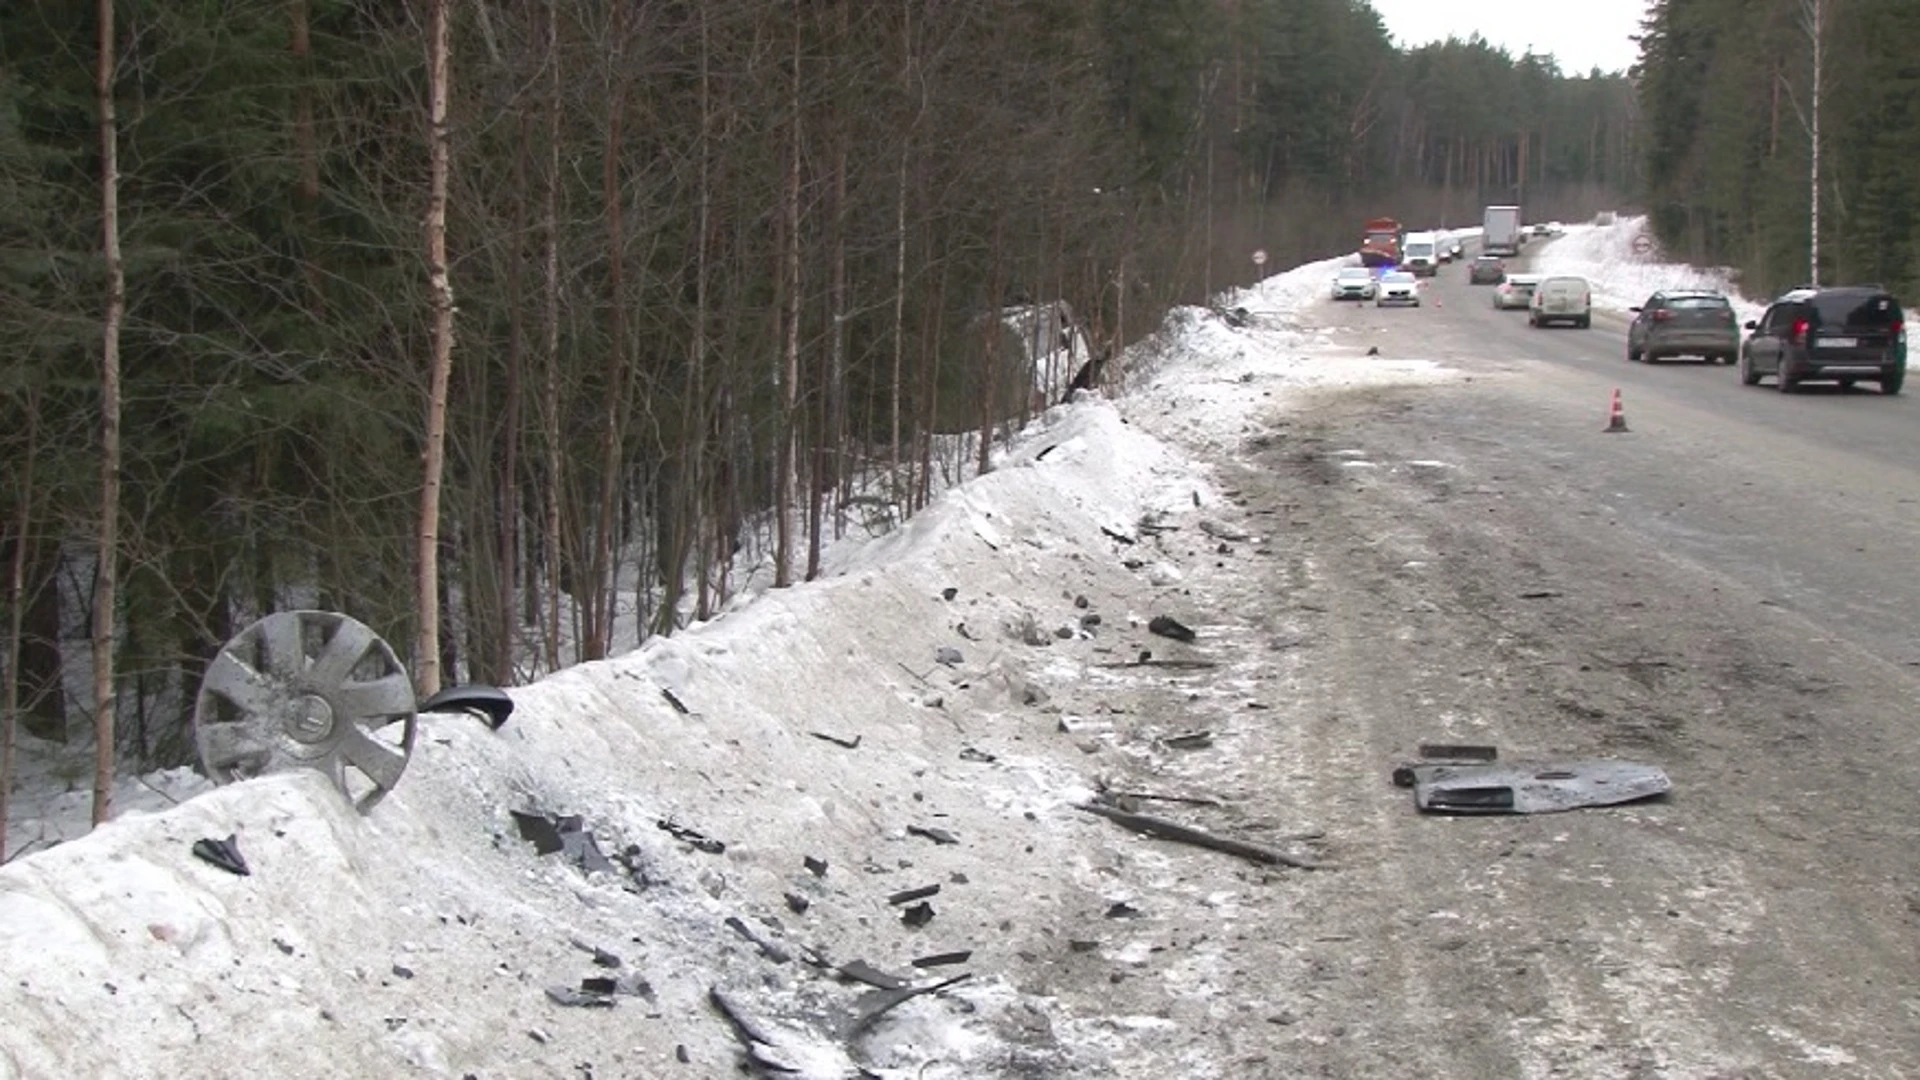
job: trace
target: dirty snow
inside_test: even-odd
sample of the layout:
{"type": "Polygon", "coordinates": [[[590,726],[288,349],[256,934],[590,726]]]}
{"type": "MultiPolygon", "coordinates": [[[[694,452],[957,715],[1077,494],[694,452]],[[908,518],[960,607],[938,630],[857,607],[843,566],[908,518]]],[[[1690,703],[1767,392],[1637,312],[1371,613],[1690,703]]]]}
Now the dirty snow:
{"type": "MultiPolygon", "coordinates": [[[[1219,502],[1208,465],[1314,389],[1451,379],[1432,360],[1367,357],[1315,326],[1339,258],[1305,265],[1219,299],[1249,312],[1244,328],[1200,307],[1171,311],[1162,332],[1128,351],[1124,389],[1051,409],[996,456],[992,472],[954,487],[900,530],[835,545],[822,581],[754,593],[710,623],[512,691],[517,712],[498,733],[466,715],[423,715],[411,761],[395,792],[362,818],[316,774],[278,775],[214,789],[187,771],[122,780],[118,819],[84,837],[85,780],[47,766],[15,798],[9,849],[41,841],[0,871],[0,1078],[203,1076],[714,1076],[731,1074],[744,1048],[799,1077],[1107,1076],[1130,1045],[1170,1038],[1164,1019],[1073,1015],[1002,974],[1070,895],[1126,896],[1087,861],[1116,831],[1073,808],[1092,794],[1086,762],[1046,703],[1049,682],[1078,677],[1108,634],[1146,620],[1125,598],[1179,585],[1183,568],[1163,560],[1128,569],[1115,542],[1147,520],[1197,520],[1219,502]],[[615,869],[589,872],[520,838],[509,811],[578,816],[615,869]],[[854,959],[926,986],[958,974],[969,978],[858,1022],[876,992],[832,977],[854,959]],[[233,836],[252,873],[236,877],[188,854],[195,840],[233,836]],[[930,920],[912,927],[891,894],[937,884],[930,920]],[[615,980],[593,1009],[560,1004],[589,977],[615,980]],[[912,959],[967,950],[966,963],[915,970],[912,959]],[[1035,1015],[1066,1038],[1034,1038],[1035,1015]]],[[[1618,255],[1622,226],[1571,231],[1541,254],[1638,290],[1642,267],[1618,255]]],[[[1222,973],[1195,967],[1185,993],[1212,994],[1222,973]]]]}
{"type": "Polygon", "coordinates": [[[1542,242],[1531,252],[1531,271],[1537,273],[1575,275],[1587,278],[1592,284],[1594,306],[1623,312],[1660,290],[1701,289],[1717,291],[1729,296],[1741,321],[1757,318],[1766,305],[1739,294],[1730,268],[1699,268],[1667,261],[1654,240],[1645,216],[1621,216],[1610,225],[1584,224],[1565,226],[1564,235],[1542,242]],[[1651,247],[1645,254],[1634,252],[1635,240],[1643,237],[1651,247]]]}

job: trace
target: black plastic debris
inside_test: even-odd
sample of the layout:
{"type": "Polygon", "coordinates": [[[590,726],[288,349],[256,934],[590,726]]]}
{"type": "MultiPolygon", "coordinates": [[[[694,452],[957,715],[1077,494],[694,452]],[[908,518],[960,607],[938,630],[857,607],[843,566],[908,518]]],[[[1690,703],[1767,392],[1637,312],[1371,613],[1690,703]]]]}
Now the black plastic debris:
{"type": "Polygon", "coordinates": [[[1207,730],[1194,730],[1164,737],[1159,740],[1162,745],[1175,749],[1198,749],[1210,746],[1214,737],[1212,732],[1207,730]]]}
{"type": "Polygon", "coordinates": [[[514,702],[507,694],[495,687],[482,684],[466,684],[443,689],[429,697],[418,705],[418,712],[443,713],[466,713],[487,722],[492,729],[497,730],[504,726],[514,710],[514,702]]]}
{"type": "Polygon", "coordinates": [[[250,876],[251,871],[237,845],[237,834],[231,834],[224,839],[203,838],[195,842],[190,850],[193,855],[210,864],[238,876],[250,876]]]}
{"type": "Polygon", "coordinates": [[[511,814],[522,838],[534,844],[536,853],[542,856],[558,852],[587,873],[599,872],[614,873],[617,867],[601,850],[580,815],[558,815],[512,810],[511,814]]]}
{"type": "Polygon", "coordinates": [[[811,901],[806,896],[792,892],[787,892],[782,894],[786,905],[793,914],[803,914],[811,907],[811,901]]]}
{"type": "Polygon", "coordinates": [[[928,898],[939,893],[941,886],[936,883],[929,885],[903,890],[890,894],[887,899],[888,904],[894,906],[928,898]]]}
{"type": "Polygon", "coordinates": [[[930,903],[923,901],[904,910],[902,914],[902,922],[909,927],[916,927],[924,926],[932,920],[935,914],[935,910],[930,903]]]}
{"type": "Polygon", "coordinates": [[[958,666],[964,662],[963,655],[958,649],[948,646],[941,646],[936,649],[935,658],[936,663],[950,667],[958,666]]]}
{"type": "Polygon", "coordinates": [[[723,854],[727,845],[722,841],[708,837],[694,830],[662,818],[657,824],[660,829],[700,851],[710,854],[723,854]]]}
{"type": "Polygon", "coordinates": [[[776,964],[784,964],[792,961],[792,955],[785,949],[756,932],[737,916],[728,916],[725,920],[725,924],[743,938],[755,946],[762,956],[776,964]]]}
{"type": "Polygon", "coordinates": [[[981,751],[971,747],[965,747],[959,753],[960,760],[982,763],[992,763],[998,759],[995,755],[981,751]]]}
{"type": "Polygon", "coordinates": [[[1670,779],[1659,767],[1633,762],[1604,760],[1565,763],[1456,765],[1432,764],[1409,765],[1416,808],[1426,812],[1456,814],[1536,814],[1621,804],[1662,797],[1671,789],[1670,779]]]}
{"type": "Polygon", "coordinates": [[[838,967],[838,972],[847,979],[882,989],[900,989],[910,985],[909,980],[896,976],[877,968],[862,960],[853,960],[838,967]]]}
{"type": "Polygon", "coordinates": [[[950,586],[943,589],[941,593],[942,598],[947,601],[953,601],[957,596],[959,590],[955,587],[950,586]]]}
{"type": "Polygon", "coordinates": [[[831,743],[846,749],[858,749],[863,736],[856,735],[850,738],[817,731],[808,732],[814,738],[831,743]]]}
{"type": "Polygon", "coordinates": [[[1121,901],[1108,906],[1103,916],[1109,919],[1137,918],[1143,915],[1141,911],[1127,902],[1121,901]]]}
{"type": "Polygon", "coordinates": [[[808,855],[803,857],[803,866],[817,878],[824,878],[828,870],[828,861],[808,855]]]}
{"type": "Polygon", "coordinates": [[[661,688],[661,695],[676,712],[683,715],[691,715],[691,710],[682,700],[669,689],[661,688]]]}
{"type": "Polygon", "coordinates": [[[971,950],[959,950],[916,958],[910,961],[911,965],[917,969],[923,969],[958,964],[967,962],[971,956],[971,950]]]}
{"type": "Polygon", "coordinates": [[[935,827],[926,827],[915,825],[908,825],[905,830],[908,835],[921,837],[930,840],[939,845],[956,845],[960,842],[956,836],[949,831],[935,827]]]}
{"type": "Polygon", "coordinates": [[[1148,628],[1150,633],[1184,643],[1193,643],[1197,636],[1193,630],[1172,617],[1165,615],[1156,615],[1149,621],[1148,628]]]}
{"type": "Polygon", "coordinates": [[[615,1004],[615,999],[612,993],[596,993],[565,986],[550,986],[545,989],[546,996],[555,1003],[563,1006],[585,1008],[612,1008],[615,1004]]]}

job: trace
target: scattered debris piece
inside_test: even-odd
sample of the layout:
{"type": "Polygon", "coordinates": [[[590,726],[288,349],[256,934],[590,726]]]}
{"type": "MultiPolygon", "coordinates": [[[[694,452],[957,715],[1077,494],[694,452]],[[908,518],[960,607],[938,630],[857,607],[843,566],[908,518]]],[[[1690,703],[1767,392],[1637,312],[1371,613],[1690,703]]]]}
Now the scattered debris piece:
{"type": "Polygon", "coordinates": [[[580,815],[554,815],[529,811],[509,810],[522,838],[533,843],[537,854],[542,856],[559,852],[586,872],[615,872],[616,866],[601,851],[580,815]]]}
{"type": "Polygon", "coordinates": [[[580,990],[584,993],[613,995],[619,987],[616,978],[603,976],[594,976],[581,979],[580,990]]]}
{"type": "Polygon", "coordinates": [[[952,601],[957,597],[958,591],[957,587],[948,586],[942,589],[941,594],[943,600],[952,601]]]}
{"type": "Polygon", "coordinates": [[[828,861],[808,855],[803,857],[803,866],[817,878],[824,878],[828,871],[828,861]]]}
{"type": "Polygon", "coordinates": [[[924,987],[904,987],[871,991],[862,997],[857,1017],[848,1030],[847,1035],[852,1037],[867,1029],[883,1014],[916,997],[940,991],[970,978],[972,973],[963,973],[924,987]]]}
{"type": "Polygon", "coordinates": [[[960,950],[950,952],[935,954],[914,959],[910,963],[914,968],[919,969],[953,965],[967,962],[972,954],[972,950],[960,950]]]}
{"type": "Polygon", "coordinates": [[[545,989],[546,996],[555,1003],[567,1007],[590,1008],[612,1008],[615,1004],[615,997],[611,994],[592,993],[566,986],[550,986],[545,989]]]}
{"type": "Polygon", "coordinates": [[[1172,659],[1153,659],[1148,650],[1142,650],[1142,654],[1138,659],[1131,661],[1103,663],[1095,666],[1106,669],[1121,669],[1147,667],[1158,667],[1170,669],[1199,670],[1212,669],[1219,666],[1217,662],[1206,660],[1172,659]]]}
{"type": "Polygon", "coordinates": [[[207,863],[238,876],[250,876],[251,871],[237,845],[237,834],[231,834],[225,839],[202,838],[192,845],[191,853],[207,863]]]}
{"type": "Polygon", "coordinates": [[[1219,800],[1207,797],[1195,797],[1171,795],[1143,792],[1127,792],[1111,791],[1103,784],[1099,787],[1104,798],[1118,802],[1132,801],[1136,802],[1151,801],[1213,807],[1219,807],[1223,805],[1219,800]]]}
{"type": "Polygon", "coordinates": [[[908,825],[905,830],[907,835],[923,837],[930,840],[939,845],[956,845],[960,842],[954,834],[941,828],[915,825],[908,825]]]}
{"type": "Polygon", "coordinates": [[[910,985],[910,981],[881,970],[862,960],[854,960],[838,967],[838,972],[848,979],[881,989],[900,989],[910,985]]]}
{"type": "Polygon", "coordinates": [[[1158,742],[1170,749],[1199,749],[1212,745],[1213,733],[1208,730],[1194,730],[1160,738],[1158,742]]]}
{"type": "Polygon", "coordinates": [[[1543,589],[1523,592],[1519,594],[1519,599],[1536,599],[1557,598],[1564,595],[1561,591],[1543,589]]]}
{"type": "Polygon", "coordinates": [[[1655,766],[1625,761],[1604,760],[1566,763],[1461,765],[1436,764],[1411,766],[1415,806],[1422,811],[1455,814],[1533,814],[1621,804],[1663,797],[1672,786],[1664,771],[1655,766]]]}
{"type": "Polygon", "coordinates": [[[1080,624],[1083,630],[1090,630],[1101,625],[1103,621],[1102,616],[1097,613],[1089,613],[1082,616],[1080,620],[1080,624]]]}
{"type": "Polygon", "coordinates": [[[697,850],[710,854],[723,854],[727,845],[722,841],[708,837],[690,828],[685,827],[666,819],[657,821],[657,826],[677,839],[690,844],[697,850]]]}
{"type": "Polygon", "coordinates": [[[415,977],[415,972],[409,967],[397,963],[391,966],[391,973],[395,976],[402,979],[411,979],[415,977]]]}
{"type": "Polygon", "coordinates": [[[992,763],[998,760],[995,755],[981,751],[971,747],[964,747],[959,753],[960,760],[983,763],[992,763]]]}
{"type": "Polygon", "coordinates": [[[940,646],[935,653],[935,663],[955,668],[964,662],[963,654],[957,649],[950,646],[940,646]]]}
{"type": "Polygon", "coordinates": [[[1044,460],[1047,455],[1057,448],[1059,444],[1051,444],[1038,452],[1035,456],[1036,461],[1044,460]]]}
{"type": "Polygon", "coordinates": [[[923,901],[904,910],[902,914],[902,921],[905,925],[916,928],[925,925],[932,920],[936,912],[930,903],[923,901]]]}
{"type": "Polygon", "coordinates": [[[1497,760],[1498,752],[1496,747],[1488,745],[1466,744],[1421,744],[1418,748],[1419,757],[1426,760],[1441,761],[1458,761],[1489,762],[1497,760]]]}
{"type": "Polygon", "coordinates": [[[809,909],[811,902],[806,896],[792,892],[783,893],[783,898],[789,910],[795,914],[803,914],[809,909]]]}
{"type": "Polygon", "coordinates": [[[1231,528],[1223,524],[1209,520],[1204,519],[1199,522],[1199,529],[1215,539],[1232,542],[1246,542],[1252,539],[1251,535],[1231,528]]]}
{"type": "Polygon", "coordinates": [[[1322,869],[1322,865],[1306,861],[1260,845],[1218,836],[1164,819],[1122,810],[1096,803],[1077,804],[1078,809],[1104,817],[1130,830],[1154,837],[1190,844],[1233,855],[1261,864],[1286,866],[1299,869],[1322,869]]]}
{"type": "Polygon", "coordinates": [[[1143,913],[1132,905],[1123,901],[1114,903],[1107,908],[1103,916],[1109,919],[1134,918],[1141,917],[1143,913]]]}
{"type": "Polygon", "coordinates": [[[857,749],[860,744],[862,737],[857,735],[850,739],[821,732],[808,732],[814,738],[829,742],[847,749],[857,749]]]}
{"type": "Polygon", "coordinates": [[[606,968],[618,968],[622,966],[623,962],[619,956],[599,947],[578,938],[571,938],[570,943],[576,948],[591,955],[594,965],[606,968]]]}
{"type": "Polygon", "coordinates": [[[1103,525],[1100,531],[1109,538],[1126,545],[1132,545],[1136,543],[1135,539],[1125,535],[1103,525]]]}
{"type": "Polygon", "coordinates": [[[1086,939],[1070,939],[1068,943],[1070,951],[1077,953],[1091,952],[1098,948],[1098,941],[1086,939]]]}
{"type": "Polygon", "coordinates": [[[765,958],[776,964],[786,964],[793,958],[789,952],[777,944],[759,934],[737,916],[727,916],[725,924],[746,940],[753,944],[765,958]]]}
{"type": "Polygon", "coordinates": [[[1193,630],[1168,615],[1156,615],[1149,621],[1148,628],[1150,633],[1184,643],[1193,643],[1197,636],[1193,630]]]}
{"type": "Polygon", "coordinates": [[[495,687],[483,684],[467,684],[442,689],[417,705],[417,711],[433,713],[466,713],[486,721],[492,729],[497,730],[504,726],[514,709],[514,702],[507,694],[495,687]]]}
{"type": "Polygon", "coordinates": [[[938,883],[899,891],[889,895],[887,901],[889,905],[898,905],[927,898],[938,894],[941,887],[938,883]]]}
{"type": "Polygon", "coordinates": [[[1088,597],[1083,594],[1075,596],[1073,601],[1074,605],[1077,609],[1088,609],[1091,603],[1088,597]]]}
{"type": "Polygon", "coordinates": [[[669,689],[662,687],[661,692],[663,697],[676,712],[685,715],[691,715],[691,710],[682,700],[669,689]]]}

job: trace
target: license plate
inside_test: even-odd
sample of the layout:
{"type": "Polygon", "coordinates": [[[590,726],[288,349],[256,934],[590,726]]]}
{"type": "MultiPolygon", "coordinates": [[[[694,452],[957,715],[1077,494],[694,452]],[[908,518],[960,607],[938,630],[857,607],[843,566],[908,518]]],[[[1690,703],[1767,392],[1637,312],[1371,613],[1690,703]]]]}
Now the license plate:
{"type": "Polygon", "coordinates": [[[1830,348],[1852,348],[1858,346],[1858,339],[1851,337],[1831,337],[1820,340],[1820,346],[1830,348]]]}

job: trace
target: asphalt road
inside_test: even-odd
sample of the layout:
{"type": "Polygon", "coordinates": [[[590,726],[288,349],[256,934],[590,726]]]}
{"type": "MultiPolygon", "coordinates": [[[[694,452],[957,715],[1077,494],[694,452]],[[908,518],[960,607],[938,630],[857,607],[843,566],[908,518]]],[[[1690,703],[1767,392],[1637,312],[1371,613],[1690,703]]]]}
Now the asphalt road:
{"type": "MultiPolygon", "coordinates": [[[[1314,315],[1341,348],[1438,361],[1465,374],[1459,383],[1323,392],[1245,435],[1239,461],[1221,462],[1237,542],[1170,532],[1155,541],[1195,571],[1149,600],[1198,624],[1208,670],[1170,674],[1161,688],[1097,703],[1145,731],[1207,728],[1214,740],[1206,751],[1141,750],[1129,788],[1219,796],[1221,807],[1172,806],[1183,820],[1222,834],[1273,843],[1302,828],[1326,833],[1306,846],[1327,871],[1255,871],[1208,852],[1162,855],[1134,903],[1166,920],[1166,952],[1094,984],[1104,1007],[1164,1018],[1167,1037],[1114,1075],[1541,1077],[1728,1080],[1920,1077],[1920,747],[1916,543],[1920,528],[1920,401],[1874,393],[1741,388],[1733,367],[1627,362],[1622,319],[1599,317],[1592,329],[1533,330],[1450,265],[1414,310],[1325,302],[1314,315]],[[1387,777],[1424,742],[1492,743],[1506,760],[1546,764],[1610,757],[1660,766],[1674,783],[1665,801],[1537,816],[1422,816],[1387,777]],[[1616,386],[1630,431],[1604,433],[1616,386]],[[1196,970],[1218,979],[1218,990],[1196,991],[1196,970]]],[[[1060,691],[1066,708],[1093,708],[1093,685],[1060,691]]]]}

